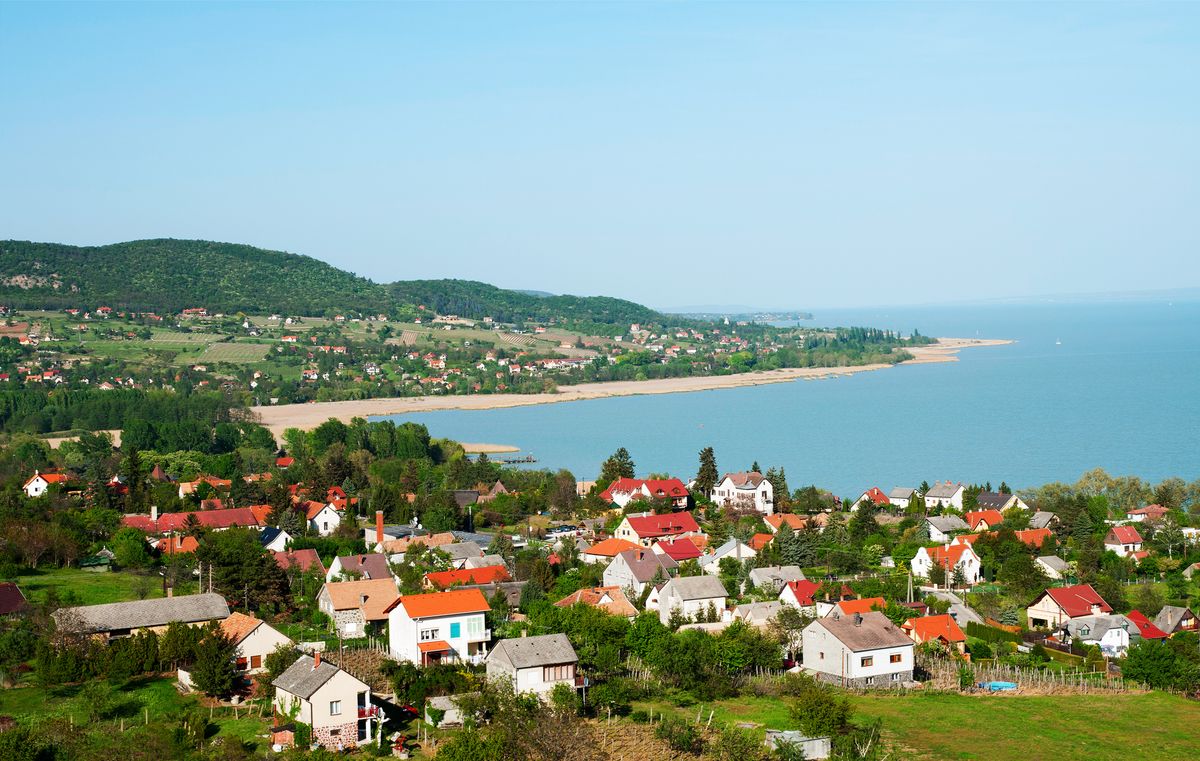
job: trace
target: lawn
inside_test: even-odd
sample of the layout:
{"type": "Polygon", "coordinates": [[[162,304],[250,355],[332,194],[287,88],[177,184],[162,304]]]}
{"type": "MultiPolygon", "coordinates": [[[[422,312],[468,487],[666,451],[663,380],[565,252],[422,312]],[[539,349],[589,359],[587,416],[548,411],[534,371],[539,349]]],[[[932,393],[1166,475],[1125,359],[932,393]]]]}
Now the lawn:
{"type": "MultiPolygon", "coordinates": [[[[41,602],[44,598],[49,588],[56,587],[61,598],[67,591],[72,592],[79,604],[88,605],[126,601],[163,596],[161,578],[156,574],[140,574],[129,571],[94,573],[72,568],[45,568],[14,578],[28,600],[41,602]]],[[[177,594],[194,594],[193,583],[186,582],[175,590],[177,594]]]]}
{"type": "Polygon", "coordinates": [[[270,348],[268,344],[219,342],[211,344],[198,356],[198,360],[208,362],[248,363],[261,361],[265,358],[270,348]]]}

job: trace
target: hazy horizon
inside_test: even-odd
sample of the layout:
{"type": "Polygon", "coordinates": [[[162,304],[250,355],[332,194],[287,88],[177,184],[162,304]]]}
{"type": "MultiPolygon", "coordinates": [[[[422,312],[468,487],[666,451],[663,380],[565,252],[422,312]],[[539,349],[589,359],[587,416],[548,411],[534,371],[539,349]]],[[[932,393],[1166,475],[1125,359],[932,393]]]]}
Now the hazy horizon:
{"type": "Polygon", "coordinates": [[[0,35],[11,75],[1,93],[0,155],[11,181],[0,190],[0,237],[90,245],[153,237],[204,238],[301,253],[378,281],[459,277],[516,289],[621,297],[663,309],[690,304],[755,304],[756,308],[809,309],[1117,293],[1200,286],[1194,211],[1200,201],[1197,82],[1200,77],[1200,7],[1187,4],[138,4],[0,3],[0,35]]]}

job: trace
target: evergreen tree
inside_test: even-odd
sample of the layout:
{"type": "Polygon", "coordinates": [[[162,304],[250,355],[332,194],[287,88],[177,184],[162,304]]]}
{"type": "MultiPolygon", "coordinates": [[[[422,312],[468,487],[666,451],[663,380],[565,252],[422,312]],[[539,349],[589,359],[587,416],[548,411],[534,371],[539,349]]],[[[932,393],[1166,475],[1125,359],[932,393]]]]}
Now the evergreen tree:
{"type": "Polygon", "coordinates": [[[237,676],[235,658],[235,644],[214,623],[208,630],[196,648],[194,662],[191,669],[192,680],[196,687],[208,695],[214,697],[223,697],[231,694],[237,676]]]}
{"type": "Polygon", "coordinates": [[[751,467],[751,472],[758,473],[762,473],[758,462],[754,460],[751,467]]]}
{"type": "Polygon", "coordinates": [[[626,448],[621,447],[603,463],[599,481],[606,483],[610,483],[620,478],[635,478],[635,464],[626,448]]]}
{"type": "Polygon", "coordinates": [[[699,454],[699,468],[695,480],[695,487],[697,492],[705,497],[710,497],[719,477],[714,449],[710,447],[704,447],[699,454]]]}

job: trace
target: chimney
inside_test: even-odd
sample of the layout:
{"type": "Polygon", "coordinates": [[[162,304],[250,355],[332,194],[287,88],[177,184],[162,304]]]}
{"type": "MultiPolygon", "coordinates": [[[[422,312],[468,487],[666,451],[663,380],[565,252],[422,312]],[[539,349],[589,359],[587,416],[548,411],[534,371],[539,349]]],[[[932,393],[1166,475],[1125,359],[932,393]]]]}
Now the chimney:
{"type": "Polygon", "coordinates": [[[321,651],[314,651],[314,661],[313,670],[316,670],[320,666],[321,662],[321,651]]]}
{"type": "Polygon", "coordinates": [[[157,505],[151,505],[151,521],[156,523],[158,519],[158,509],[157,505]]]}
{"type": "Polygon", "coordinates": [[[861,626],[863,619],[862,615],[857,612],[854,616],[854,623],[856,627],[861,626]]]}
{"type": "Polygon", "coordinates": [[[381,544],[385,541],[384,530],[384,516],[383,511],[377,510],[375,514],[376,530],[376,543],[381,544]]]}

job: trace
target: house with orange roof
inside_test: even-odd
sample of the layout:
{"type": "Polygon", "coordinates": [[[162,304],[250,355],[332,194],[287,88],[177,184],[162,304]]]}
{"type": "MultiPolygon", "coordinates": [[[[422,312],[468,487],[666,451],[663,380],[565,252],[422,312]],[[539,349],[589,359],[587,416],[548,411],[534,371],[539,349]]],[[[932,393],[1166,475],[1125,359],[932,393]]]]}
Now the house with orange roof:
{"type": "Polygon", "coordinates": [[[872,597],[868,598],[860,598],[840,601],[835,604],[832,611],[827,615],[847,615],[862,614],[874,610],[881,610],[886,608],[887,604],[885,599],[881,597],[872,597]]]}
{"type": "MultiPolygon", "coordinates": [[[[614,557],[622,552],[633,549],[638,549],[640,545],[625,539],[621,539],[613,537],[598,542],[590,547],[580,555],[581,561],[589,564],[604,563],[610,562],[614,557]]],[[[700,555],[697,550],[696,556],[700,555]]]]}
{"type": "Polygon", "coordinates": [[[989,509],[968,512],[964,514],[964,518],[970,529],[975,532],[992,530],[1005,520],[999,510],[989,509]]]}
{"type": "Polygon", "coordinates": [[[961,570],[965,583],[969,586],[979,583],[982,579],[981,560],[968,543],[919,548],[910,565],[913,575],[928,580],[932,569],[935,565],[945,570],[947,583],[951,581],[956,569],[961,570]]]}
{"type": "Polygon", "coordinates": [[[176,555],[191,554],[195,553],[199,546],[197,539],[191,536],[171,536],[161,539],[154,543],[154,547],[163,555],[176,555]]]}
{"type": "Polygon", "coordinates": [[[201,476],[194,481],[186,482],[180,482],[178,486],[178,496],[181,500],[187,496],[195,493],[201,484],[208,484],[214,491],[228,492],[232,485],[232,481],[228,479],[222,479],[212,476],[201,476]]]}
{"type": "Polygon", "coordinates": [[[402,596],[393,601],[386,611],[389,628],[389,650],[393,658],[423,666],[441,662],[464,661],[480,663],[486,655],[492,632],[486,628],[485,614],[491,609],[481,590],[473,588],[402,596]]]}
{"type": "Polygon", "coordinates": [[[948,614],[943,614],[908,619],[900,628],[917,644],[933,641],[939,642],[943,647],[955,649],[960,653],[965,653],[966,636],[952,616],[948,614]]]}
{"type": "Polygon", "coordinates": [[[747,544],[756,552],[759,552],[765,548],[774,539],[774,534],[770,533],[756,533],[751,538],[747,544]]]}
{"type": "Polygon", "coordinates": [[[791,513],[779,513],[766,516],[764,520],[768,528],[771,533],[777,533],[783,524],[787,524],[794,532],[800,530],[806,526],[808,521],[801,516],[791,513]]]}
{"type": "Polygon", "coordinates": [[[1037,529],[1027,529],[1014,532],[1017,539],[1028,546],[1034,549],[1041,549],[1045,541],[1052,536],[1052,532],[1046,528],[1041,528],[1037,529]]]}
{"type": "Polygon", "coordinates": [[[311,529],[321,536],[329,536],[340,524],[342,516],[335,504],[309,500],[305,504],[306,518],[311,529]]]}
{"type": "Polygon", "coordinates": [[[53,472],[42,473],[35,469],[34,474],[23,484],[22,488],[30,499],[37,498],[45,494],[52,485],[64,485],[68,482],[68,478],[65,474],[53,472]]]}
{"type": "Polygon", "coordinates": [[[264,664],[266,656],[281,646],[293,646],[294,642],[263,621],[253,616],[235,612],[220,622],[220,627],[225,636],[231,640],[235,646],[236,665],[239,672],[250,674],[260,673],[266,670],[264,664]]]}
{"type": "Polygon", "coordinates": [[[873,505],[876,507],[885,507],[890,505],[889,496],[878,487],[870,487],[859,496],[852,504],[850,508],[852,512],[857,510],[859,505],[865,502],[873,505]]]}
{"type": "Polygon", "coordinates": [[[388,619],[387,608],[400,595],[393,579],[389,578],[326,583],[317,595],[318,609],[331,618],[333,628],[341,638],[351,639],[366,637],[370,631],[377,631],[388,619]]]}
{"type": "Polygon", "coordinates": [[[512,580],[505,565],[496,565],[476,568],[466,568],[459,570],[451,570],[426,574],[423,580],[423,586],[427,589],[444,589],[456,586],[468,585],[493,584],[512,580]]]}
{"type": "Polygon", "coordinates": [[[566,608],[577,604],[581,604],[596,608],[610,614],[627,618],[631,620],[638,615],[637,609],[629,601],[620,587],[616,586],[598,586],[579,590],[561,599],[554,603],[556,607],[566,608]]]}
{"type": "Polygon", "coordinates": [[[668,556],[677,563],[681,563],[687,560],[698,560],[703,553],[700,543],[691,540],[698,537],[688,537],[684,539],[659,541],[654,543],[651,548],[653,552],[668,556]]]}

